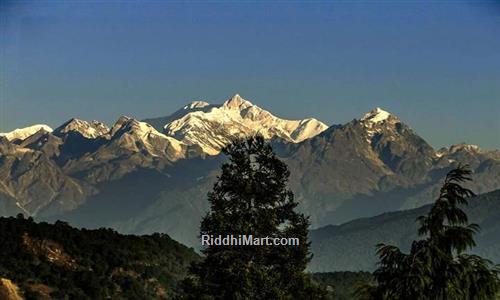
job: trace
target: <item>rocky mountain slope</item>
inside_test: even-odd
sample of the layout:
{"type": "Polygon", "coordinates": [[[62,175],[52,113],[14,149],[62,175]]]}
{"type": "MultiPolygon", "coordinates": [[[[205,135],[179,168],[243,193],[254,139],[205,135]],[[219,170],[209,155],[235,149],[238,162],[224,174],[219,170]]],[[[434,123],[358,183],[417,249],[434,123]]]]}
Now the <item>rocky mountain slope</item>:
{"type": "MultiPolygon", "coordinates": [[[[374,217],[355,220],[341,225],[330,225],[312,231],[310,236],[312,244],[313,259],[309,267],[312,272],[326,272],[342,270],[359,271],[357,270],[373,271],[376,266],[377,258],[375,252],[375,245],[379,243],[391,244],[401,247],[403,251],[408,251],[412,241],[418,239],[416,218],[429,212],[430,204],[416,209],[386,213],[374,217]]],[[[500,263],[500,238],[498,234],[500,230],[500,189],[476,197],[469,200],[469,204],[465,209],[471,222],[476,223],[481,226],[481,231],[476,236],[477,247],[470,251],[489,259],[496,263],[500,263]]]]}
{"type": "Polygon", "coordinates": [[[76,209],[80,204],[84,202],[85,198],[93,193],[94,189],[90,184],[68,175],[48,156],[42,151],[38,151],[22,147],[9,142],[4,138],[0,138],[0,206],[3,210],[1,215],[11,215],[20,212],[31,215],[35,215],[42,210],[49,212],[56,213],[62,210],[69,210],[76,209]]]}
{"type": "Polygon", "coordinates": [[[136,233],[165,232],[187,245],[198,246],[197,233],[200,219],[207,208],[206,195],[214,183],[224,156],[219,154],[220,149],[234,138],[259,133],[267,137],[291,171],[290,185],[300,203],[300,209],[310,215],[313,227],[336,224],[357,218],[371,216],[388,211],[417,207],[430,202],[438,191],[442,178],[448,170],[461,163],[471,164],[475,181],[471,186],[478,194],[500,188],[500,151],[484,151],[472,145],[457,145],[436,151],[412,129],[396,116],[379,108],[373,110],[343,125],[333,125],[329,127],[314,119],[290,121],[279,118],[236,95],[219,105],[212,105],[202,101],[192,102],[169,116],[142,121],[122,116],[109,128],[101,122],[72,119],[52,131],[40,130],[23,139],[9,140],[4,137],[0,142],[0,215],[10,215],[21,212],[43,219],[61,218],[85,227],[112,226],[124,232],[136,233]]]}
{"type": "Polygon", "coordinates": [[[397,117],[378,108],[361,117],[341,126],[332,127],[321,134],[302,143],[289,146],[288,155],[284,156],[292,172],[291,183],[297,195],[308,211],[320,212],[313,215],[313,223],[320,225],[344,222],[356,218],[369,216],[386,211],[417,207],[427,203],[437,194],[441,178],[449,169],[458,164],[469,164],[474,171],[474,181],[471,185],[479,194],[499,188],[500,178],[500,166],[499,151],[483,151],[470,145],[457,145],[437,152],[412,129],[397,117]]]}

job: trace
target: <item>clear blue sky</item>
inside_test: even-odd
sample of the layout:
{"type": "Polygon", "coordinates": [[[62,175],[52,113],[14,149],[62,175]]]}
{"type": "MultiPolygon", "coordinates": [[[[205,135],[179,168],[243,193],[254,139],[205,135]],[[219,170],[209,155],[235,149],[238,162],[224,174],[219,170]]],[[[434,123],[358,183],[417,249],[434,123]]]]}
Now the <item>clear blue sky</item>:
{"type": "Polygon", "coordinates": [[[0,89],[0,132],[35,123],[45,123],[54,127],[74,116],[86,119],[96,119],[111,123],[123,114],[139,118],[167,115],[191,100],[205,100],[217,104],[235,92],[280,116],[290,118],[315,117],[329,124],[346,122],[377,106],[396,114],[435,147],[461,142],[474,143],[486,148],[500,148],[500,5],[493,2],[379,2],[365,1],[352,4],[345,2],[239,2],[123,2],[7,1],[0,1],[1,84],[0,89]]]}

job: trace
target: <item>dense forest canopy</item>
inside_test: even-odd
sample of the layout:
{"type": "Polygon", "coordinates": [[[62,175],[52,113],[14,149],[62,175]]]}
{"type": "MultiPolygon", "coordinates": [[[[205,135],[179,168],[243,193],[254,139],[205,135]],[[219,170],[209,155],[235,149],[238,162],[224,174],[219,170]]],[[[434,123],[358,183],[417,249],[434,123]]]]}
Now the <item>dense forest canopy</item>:
{"type": "Polygon", "coordinates": [[[63,222],[53,224],[43,223],[36,223],[31,219],[18,218],[0,218],[0,277],[7,278],[18,284],[26,299],[42,299],[46,296],[57,299],[167,299],[175,295],[176,284],[184,275],[189,264],[200,258],[194,251],[173,240],[165,234],[156,234],[145,236],[122,235],[110,229],[100,229],[96,230],[76,229],[63,222]]]}

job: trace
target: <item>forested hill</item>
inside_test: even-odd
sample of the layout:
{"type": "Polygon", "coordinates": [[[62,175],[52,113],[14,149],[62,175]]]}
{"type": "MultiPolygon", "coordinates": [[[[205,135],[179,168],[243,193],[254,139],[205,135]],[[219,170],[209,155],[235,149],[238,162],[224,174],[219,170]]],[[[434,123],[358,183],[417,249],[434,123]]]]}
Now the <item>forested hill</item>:
{"type": "Polygon", "coordinates": [[[5,282],[13,282],[19,289],[25,299],[168,299],[174,295],[177,282],[183,278],[190,263],[200,257],[192,250],[163,234],[144,236],[121,235],[110,229],[86,230],[74,229],[62,221],[54,224],[36,223],[31,219],[15,218],[0,218],[0,278],[5,282]]]}
{"type": "MultiPolygon", "coordinates": [[[[404,251],[408,250],[413,240],[418,239],[416,218],[427,213],[430,208],[430,204],[416,209],[386,213],[375,217],[359,219],[337,226],[332,225],[311,231],[312,251],[314,255],[309,267],[311,272],[357,271],[362,270],[371,271],[376,268],[377,259],[375,245],[382,243],[396,245],[404,251]]],[[[476,223],[482,228],[475,238],[477,246],[468,252],[474,253],[491,260],[495,263],[500,263],[500,237],[498,233],[500,229],[500,190],[498,190],[469,199],[469,205],[464,208],[471,222],[476,223]]]]}

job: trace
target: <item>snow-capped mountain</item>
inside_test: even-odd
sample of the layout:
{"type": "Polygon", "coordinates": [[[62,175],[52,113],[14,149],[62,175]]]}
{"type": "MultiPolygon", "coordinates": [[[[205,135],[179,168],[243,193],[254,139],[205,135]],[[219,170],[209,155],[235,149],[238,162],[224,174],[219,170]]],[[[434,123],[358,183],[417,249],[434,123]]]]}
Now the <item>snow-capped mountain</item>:
{"type": "Polygon", "coordinates": [[[164,125],[164,133],[190,145],[195,144],[200,146],[206,154],[215,155],[234,138],[245,137],[259,133],[267,139],[279,138],[289,142],[297,143],[314,136],[326,130],[328,126],[318,120],[311,118],[300,120],[284,120],[242,98],[240,95],[236,94],[221,105],[211,105],[206,102],[193,102],[177,112],[178,118],[164,125]],[[183,111],[184,115],[180,116],[183,111]]]}
{"type": "Polygon", "coordinates": [[[4,136],[5,137],[10,141],[19,140],[23,140],[41,130],[43,130],[47,132],[52,132],[52,128],[47,125],[43,124],[36,124],[38,125],[34,125],[27,127],[23,128],[19,128],[7,133],[0,133],[0,136],[4,136]]]}
{"type": "Polygon", "coordinates": [[[487,151],[482,149],[477,145],[472,144],[460,143],[461,144],[452,145],[449,147],[444,147],[438,150],[436,153],[438,157],[441,157],[445,155],[451,155],[453,154],[463,152],[461,153],[478,154],[482,154],[487,153],[492,154],[494,153],[500,156],[500,151],[496,150],[497,151],[487,151]]]}
{"type": "MultiPolygon", "coordinates": [[[[127,130],[139,139],[147,151],[154,156],[163,156],[167,151],[170,159],[176,160],[185,156],[182,152],[188,146],[192,146],[202,153],[210,155],[217,155],[223,147],[234,139],[259,134],[268,139],[280,139],[288,142],[297,143],[317,135],[329,127],[325,124],[313,118],[309,118],[301,120],[290,120],[282,119],[255,105],[236,94],[221,105],[213,105],[203,101],[193,101],[167,117],[148,119],[142,122],[126,117],[121,118],[109,129],[104,123],[97,121],[90,122],[74,118],[69,120],[54,130],[52,135],[65,139],[72,133],[77,133],[83,137],[89,139],[103,138],[113,139],[124,123],[128,124],[127,130]],[[165,145],[169,144],[170,150],[166,151],[165,145]]],[[[46,125],[37,125],[4,134],[9,140],[16,139],[20,141],[26,140],[42,128],[49,133],[53,131],[46,125]]],[[[140,151],[139,147],[130,143],[124,142],[128,148],[140,151]]],[[[40,146],[43,141],[37,140],[40,146]]],[[[69,141],[75,141],[73,136],[69,141]]]]}
{"type": "Polygon", "coordinates": [[[150,124],[143,122],[124,116],[122,116],[113,126],[110,133],[111,135],[112,143],[118,143],[123,148],[138,152],[145,151],[152,156],[161,157],[166,157],[173,161],[184,157],[185,144],[169,136],[164,135],[153,128],[150,124]]]}
{"type": "Polygon", "coordinates": [[[415,133],[409,126],[404,123],[396,116],[382,109],[377,107],[363,116],[360,121],[366,131],[367,139],[371,146],[372,150],[376,153],[379,159],[394,172],[404,175],[410,178],[419,178],[423,176],[428,168],[432,165],[435,152],[433,148],[424,140],[415,133]]]}
{"type": "Polygon", "coordinates": [[[190,245],[195,245],[199,221],[207,206],[206,195],[212,186],[224,157],[218,151],[233,139],[259,133],[271,140],[280,157],[288,164],[291,175],[289,183],[303,211],[309,215],[314,226],[334,223],[391,210],[410,208],[428,203],[439,190],[440,182],[446,171],[460,163],[468,163],[474,172],[473,190],[478,193],[500,188],[500,151],[483,151],[472,145],[457,145],[436,151],[412,129],[395,115],[380,108],[375,109],[348,123],[329,127],[314,119],[284,120],[236,95],[218,106],[204,101],[196,101],[184,106],[169,116],[141,121],[128,117],[121,117],[109,128],[101,122],[71,119],[51,132],[47,130],[32,130],[11,140],[7,137],[0,137],[0,215],[10,215],[21,212],[43,217],[63,214],[61,218],[74,221],[83,226],[109,226],[133,233],[148,233],[156,231],[166,231],[175,238],[190,245]]]}
{"type": "Polygon", "coordinates": [[[384,110],[379,107],[377,107],[366,114],[359,120],[363,121],[368,124],[376,124],[384,121],[388,119],[392,115],[388,112],[384,110]]]}
{"type": "MultiPolygon", "coordinates": [[[[396,116],[377,107],[360,118],[339,126],[331,127],[321,134],[291,147],[286,162],[292,171],[290,181],[296,192],[298,198],[303,199],[301,204],[309,211],[315,211],[310,220],[316,225],[323,225],[334,220],[338,222],[346,221],[352,218],[365,216],[366,211],[374,212],[383,207],[388,207],[389,203],[377,204],[378,198],[369,203],[354,203],[360,199],[376,198],[380,194],[384,194],[388,199],[397,197],[385,195],[386,193],[395,193],[408,187],[426,183],[430,178],[433,167],[434,149],[396,116]]],[[[398,202],[394,200],[390,205],[396,205],[391,209],[397,209],[398,202]]]]}
{"type": "MultiPolygon", "coordinates": [[[[500,159],[496,159],[494,155],[476,155],[471,152],[452,159],[447,153],[441,158],[437,158],[434,149],[412,129],[395,115],[379,108],[377,108],[344,125],[335,125],[315,136],[298,143],[275,143],[275,148],[291,170],[289,184],[302,210],[309,216],[313,227],[343,222],[357,218],[371,216],[388,211],[410,208],[426,204],[435,199],[447,171],[461,163],[469,162],[474,173],[474,180],[469,187],[478,193],[482,193],[500,188],[500,159]]],[[[206,196],[215,181],[220,164],[206,159],[194,161],[195,170],[189,169],[188,176],[183,176],[183,180],[164,183],[166,188],[150,205],[132,218],[116,223],[115,228],[125,232],[141,234],[164,230],[183,243],[194,246],[198,245],[198,223],[207,207],[206,196]],[[192,222],[184,222],[188,217],[192,222]]],[[[183,166],[190,165],[188,159],[183,166]]]]}
{"type": "MultiPolygon", "coordinates": [[[[483,171],[488,170],[494,174],[500,180],[500,168],[495,169],[497,161],[500,161],[500,150],[485,150],[476,145],[471,144],[461,143],[462,144],[453,145],[449,147],[442,148],[436,151],[436,164],[441,165],[446,165],[452,163],[460,163],[469,165],[472,169],[479,169],[483,171]]],[[[492,181],[490,180],[482,178],[483,181],[492,181]]]]}
{"type": "Polygon", "coordinates": [[[382,128],[387,127],[387,125],[396,123],[400,121],[397,117],[386,111],[378,107],[365,114],[359,120],[363,125],[366,129],[366,133],[369,135],[367,141],[371,143],[371,138],[382,130],[382,128]]]}
{"type": "Polygon", "coordinates": [[[59,127],[55,129],[53,133],[57,136],[61,136],[71,132],[77,132],[86,138],[93,139],[98,137],[107,135],[110,130],[107,125],[101,122],[95,120],[90,122],[82,120],[75,118],[73,118],[68,121],[59,127]]]}
{"type": "Polygon", "coordinates": [[[88,181],[94,183],[120,178],[141,168],[161,170],[174,162],[187,157],[197,150],[195,146],[190,147],[172,137],[167,136],[159,132],[149,124],[123,115],[114,124],[104,138],[82,141],[78,142],[82,145],[78,150],[74,147],[69,147],[68,152],[61,154],[66,156],[62,167],[69,173],[76,174],[88,181]]]}
{"type": "Polygon", "coordinates": [[[201,111],[206,112],[210,110],[213,106],[216,106],[204,101],[194,101],[184,106],[180,109],[176,111],[172,114],[167,116],[154,118],[150,118],[141,120],[153,126],[158,132],[163,132],[165,125],[171,122],[181,118],[187,114],[191,112],[201,111]]]}

